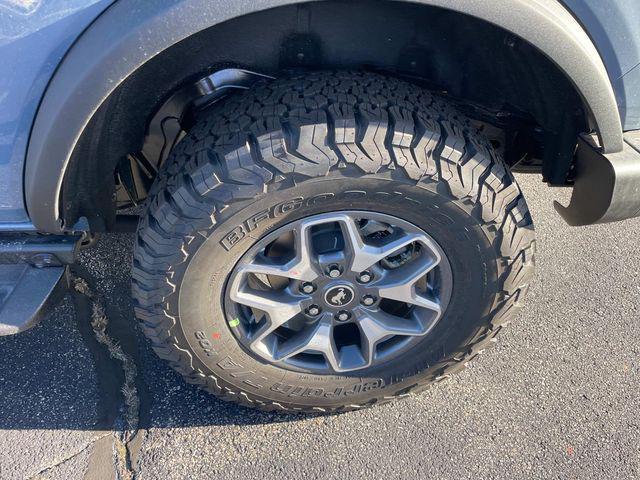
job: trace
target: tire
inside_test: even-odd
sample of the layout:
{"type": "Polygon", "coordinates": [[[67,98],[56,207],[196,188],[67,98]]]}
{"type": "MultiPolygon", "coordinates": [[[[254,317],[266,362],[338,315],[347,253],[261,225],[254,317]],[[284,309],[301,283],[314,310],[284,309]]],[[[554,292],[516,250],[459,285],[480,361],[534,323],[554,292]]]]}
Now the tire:
{"type": "Polygon", "coordinates": [[[521,307],[534,271],[535,242],[532,221],[519,188],[497,151],[447,101],[409,83],[375,74],[355,72],[319,72],[293,76],[263,83],[204,112],[188,135],[176,146],[152,188],[146,212],[141,216],[133,260],[132,287],[136,315],[155,352],[190,382],[198,385],[222,399],[269,411],[337,412],[370,406],[415,392],[464,368],[468,362],[494,343],[494,337],[514,316],[521,307]],[[223,313],[228,277],[241,257],[261,238],[286,224],[323,213],[348,210],[390,214],[419,227],[439,244],[449,259],[453,279],[451,299],[440,319],[411,352],[388,362],[343,374],[316,374],[277,366],[255,356],[238,342],[223,313]]]}

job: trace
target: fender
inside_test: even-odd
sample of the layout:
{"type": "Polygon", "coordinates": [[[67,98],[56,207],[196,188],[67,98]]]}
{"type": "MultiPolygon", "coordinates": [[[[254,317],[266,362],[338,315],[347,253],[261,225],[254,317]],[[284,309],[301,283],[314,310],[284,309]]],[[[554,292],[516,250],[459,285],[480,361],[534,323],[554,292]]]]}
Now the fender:
{"type": "MultiPolygon", "coordinates": [[[[46,90],[33,125],[27,153],[25,172],[25,193],[28,212],[35,227],[42,232],[59,233],[72,228],[63,224],[59,212],[60,191],[68,163],[75,146],[92,116],[113,91],[140,66],[159,53],[191,35],[230,19],[269,8],[301,2],[305,0],[152,0],[142,2],[135,0],[118,0],[91,25],[68,52],[46,90]]],[[[614,94],[603,62],[591,40],[577,21],[557,0],[511,0],[507,9],[503,0],[485,0],[478,2],[463,0],[414,0],[414,2],[443,8],[466,14],[499,26],[537,47],[570,78],[586,104],[604,154],[617,152],[623,149],[622,127],[614,94]]]]}

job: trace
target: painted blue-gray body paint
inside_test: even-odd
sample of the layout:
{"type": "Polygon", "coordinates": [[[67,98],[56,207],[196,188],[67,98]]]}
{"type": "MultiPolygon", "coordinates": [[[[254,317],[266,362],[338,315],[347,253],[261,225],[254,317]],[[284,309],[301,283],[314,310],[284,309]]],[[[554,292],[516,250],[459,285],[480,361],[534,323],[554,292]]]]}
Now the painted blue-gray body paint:
{"type": "Polygon", "coordinates": [[[624,131],[640,129],[640,2],[636,0],[562,0],[565,5],[583,25],[586,31],[592,39],[604,62],[615,93],[624,131]]]}
{"type": "Polygon", "coordinates": [[[69,47],[82,32],[113,0],[0,0],[0,222],[28,222],[23,195],[23,168],[29,134],[40,100],[53,73],[69,47]]]}
{"type": "MultiPolygon", "coordinates": [[[[24,163],[29,134],[40,101],[50,79],[65,53],[83,31],[113,0],[0,0],[0,231],[7,230],[1,226],[29,225],[29,219],[24,205],[23,182],[24,163]]],[[[583,25],[602,57],[614,89],[624,130],[640,129],[640,5],[637,0],[561,0],[583,25]]]]}

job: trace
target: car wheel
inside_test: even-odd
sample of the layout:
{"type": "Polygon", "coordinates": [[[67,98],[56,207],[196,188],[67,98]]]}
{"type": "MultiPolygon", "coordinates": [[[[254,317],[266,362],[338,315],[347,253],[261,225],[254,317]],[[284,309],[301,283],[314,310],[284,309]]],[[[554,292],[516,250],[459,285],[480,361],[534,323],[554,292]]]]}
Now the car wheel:
{"type": "Polygon", "coordinates": [[[455,372],[491,344],[494,337],[520,308],[533,274],[535,242],[532,222],[519,188],[497,151],[444,99],[414,85],[392,78],[360,72],[317,72],[266,81],[203,112],[187,136],[177,145],[153,186],[146,213],[141,216],[133,266],[133,293],[136,314],[155,351],[187,379],[223,399],[267,410],[330,412],[366,407],[414,392],[455,372]]]}

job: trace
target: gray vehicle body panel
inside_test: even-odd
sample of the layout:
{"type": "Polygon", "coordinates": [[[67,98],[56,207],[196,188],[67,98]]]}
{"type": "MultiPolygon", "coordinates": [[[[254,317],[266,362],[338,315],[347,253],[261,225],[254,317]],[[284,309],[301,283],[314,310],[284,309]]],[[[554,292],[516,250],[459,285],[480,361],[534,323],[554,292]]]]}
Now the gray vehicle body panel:
{"type": "Polygon", "coordinates": [[[596,46],[605,63],[606,68],[615,93],[624,131],[640,129],[640,3],[636,0],[563,0],[563,2],[572,12],[582,24],[596,46]]]}
{"type": "MultiPolygon", "coordinates": [[[[39,231],[58,232],[62,228],[57,221],[57,199],[64,170],[74,145],[91,116],[106,97],[135,69],[164,49],[198,31],[237,16],[285,4],[296,3],[300,0],[119,0],[100,15],[112,0],[52,0],[46,3],[58,16],[38,15],[37,11],[23,20],[28,35],[4,34],[13,30],[15,1],[0,0],[0,53],[6,73],[0,80],[0,224],[30,227],[30,220],[39,231]],[[27,139],[31,135],[27,152],[27,139]],[[83,32],[93,19],[93,24],[83,32]]],[[[499,25],[539,47],[569,75],[588,102],[600,130],[605,149],[611,152],[622,149],[622,130],[640,129],[640,28],[640,5],[634,0],[563,0],[578,21],[555,0],[513,0],[506,9],[504,0],[419,0],[424,3],[463,12],[499,25]]]]}
{"type": "Polygon", "coordinates": [[[0,58],[2,65],[0,76],[0,221],[7,224],[3,230],[27,228],[29,218],[24,204],[23,185],[23,173],[29,134],[39,105],[48,83],[65,54],[78,36],[114,0],[49,0],[45,2],[24,2],[24,6],[14,1],[0,0],[0,58]]]}

